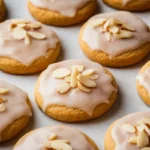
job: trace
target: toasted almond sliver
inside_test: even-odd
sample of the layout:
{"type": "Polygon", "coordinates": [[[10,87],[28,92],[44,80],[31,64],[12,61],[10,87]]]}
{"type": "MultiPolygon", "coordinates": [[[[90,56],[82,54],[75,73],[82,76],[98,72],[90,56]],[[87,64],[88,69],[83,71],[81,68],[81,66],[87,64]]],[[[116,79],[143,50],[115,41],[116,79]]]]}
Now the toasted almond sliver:
{"type": "Polygon", "coordinates": [[[94,74],[88,77],[93,80],[97,80],[99,77],[99,75],[98,74],[94,74]]]}
{"type": "Polygon", "coordinates": [[[132,124],[128,123],[124,123],[122,126],[122,127],[126,132],[131,133],[135,133],[135,131],[136,131],[134,126],[132,124]]]}
{"type": "Polygon", "coordinates": [[[93,27],[97,27],[102,25],[108,20],[104,18],[99,18],[101,19],[96,19],[90,22],[90,25],[93,27]]]}
{"type": "Polygon", "coordinates": [[[111,33],[110,32],[106,32],[105,35],[106,39],[109,41],[111,41],[111,33]]]}
{"type": "Polygon", "coordinates": [[[14,27],[13,33],[13,37],[18,40],[24,39],[26,34],[26,30],[23,29],[19,27],[15,28],[14,27]]]}
{"type": "Polygon", "coordinates": [[[58,137],[57,136],[54,132],[49,138],[48,140],[54,140],[58,137]]]}
{"type": "Polygon", "coordinates": [[[27,45],[31,43],[31,41],[29,36],[26,32],[25,38],[25,42],[24,40],[25,44],[27,44],[27,45]]]}
{"type": "Polygon", "coordinates": [[[141,149],[139,150],[150,150],[150,147],[145,147],[141,149]]]}
{"type": "Polygon", "coordinates": [[[30,22],[28,20],[20,19],[16,19],[11,21],[13,22],[11,23],[15,24],[19,24],[26,23],[26,24],[30,22]]]}
{"type": "Polygon", "coordinates": [[[115,18],[111,18],[110,20],[110,24],[111,26],[118,25],[122,25],[124,23],[119,20],[115,18]]]}
{"type": "Polygon", "coordinates": [[[10,24],[10,31],[15,28],[18,26],[15,24],[10,24]]]}
{"type": "Polygon", "coordinates": [[[114,34],[115,38],[118,39],[127,39],[133,37],[133,33],[129,31],[125,30],[121,30],[120,33],[116,34],[114,34]]]}
{"type": "Polygon", "coordinates": [[[68,83],[72,82],[71,81],[71,76],[68,76],[63,79],[68,83]]]}
{"type": "Polygon", "coordinates": [[[119,27],[115,26],[111,26],[110,28],[109,26],[109,31],[114,34],[119,32],[120,28],[119,30],[119,27]]]}
{"type": "Polygon", "coordinates": [[[59,79],[69,76],[71,73],[71,71],[69,69],[65,68],[58,68],[60,69],[55,69],[57,70],[53,71],[52,76],[59,79]]]}
{"type": "Polygon", "coordinates": [[[149,146],[149,139],[148,135],[144,132],[143,131],[139,133],[138,136],[137,141],[137,145],[139,148],[143,148],[147,146],[148,144],[149,146]]]}
{"type": "Polygon", "coordinates": [[[6,110],[6,108],[4,104],[2,102],[0,105],[0,112],[2,112],[6,110]]]}
{"type": "Polygon", "coordinates": [[[80,73],[81,72],[84,70],[84,66],[82,65],[72,65],[71,67],[72,71],[73,69],[77,69],[80,73]]]}
{"type": "Polygon", "coordinates": [[[32,37],[39,40],[42,40],[46,38],[46,35],[42,33],[36,32],[28,31],[28,34],[32,37]]]}
{"type": "Polygon", "coordinates": [[[30,27],[34,29],[37,29],[41,27],[41,24],[39,23],[30,23],[29,26],[30,27]]]}
{"type": "Polygon", "coordinates": [[[107,20],[104,25],[104,29],[107,30],[110,24],[110,20],[107,20]]]}
{"type": "Polygon", "coordinates": [[[72,88],[76,88],[77,86],[77,81],[78,83],[77,77],[79,73],[80,72],[76,69],[73,69],[72,73],[71,74],[71,80],[70,84],[72,88]]]}
{"type": "Polygon", "coordinates": [[[91,92],[91,89],[88,88],[83,85],[78,81],[78,88],[82,91],[87,93],[91,92]]]}
{"type": "Polygon", "coordinates": [[[141,126],[150,137],[150,131],[149,127],[145,124],[142,123],[140,124],[141,126]]]}
{"type": "Polygon", "coordinates": [[[47,141],[43,143],[43,146],[46,148],[52,148],[51,145],[51,141],[47,141]]]}
{"type": "Polygon", "coordinates": [[[143,123],[149,125],[150,127],[150,118],[146,117],[148,118],[144,117],[146,118],[142,118],[138,123],[139,124],[143,123]]]}
{"type": "Polygon", "coordinates": [[[55,142],[52,142],[51,146],[53,149],[60,150],[72,150],[71,146],[65,143],[61,142],[53,141],[55,142]]]}
{"type": "Polygon", "coordinates": [[[87,87],[92,87],[90,88],[96,87],[96,83],[92,80],[88,79],[88,77],[86,77],[80,74],[81,75],[77,75],[79,76],[77,77],[80,82],[87,87]]]}
{"type": "Polygon", "coordinates": [[[64,83],[61,84],[56,87],[58,88],[56,88],[58,93],[62,94],[65,93],[70,90],[71,86],[70,88],[70,84],[64,82],[64,83]]]}
{"type": "Polygon", "coordinates": [[[27,26],[27,24],[23,23],[19,24],[18,23],[17,27],[23,28],[27,26]]]}
{"type": "Polygon", "coordinates": [[[3,103],[4,103],[8,100],[6,99],[4,99],[0,98],[0,104],[3,103]]]}
{"type": "Polygon", "coordinates": [[[0,88],[0,94],[4,94],[8,93],[9,90],[4,88],[0,88]]]}
{"type": "Polygon", "coordinates": [[[93,69],[87,69],[89,70],[84,70],[86,71],[82,72],[82,75],[87,76],[92,76],[90,75],[94,74],[95,70],[93,69]]]}
{"type": "Polygon", "coordinates": [[[133,136],[135,137],[132,137],[127,141],[132,144],[137,144],[137,136],[133,136]]]}
{"type": "Polygon", "coordinates": [[[123,23],[122,28],[133,32],[136,31],[135,28],[132,27],[126,24],[124,24],[123,23]]]}
{"type": "Polygon", "coordinates": [[[140,125],[136,125],[137,134],[138,133],[144,131],[144,128],[140,125]]]}

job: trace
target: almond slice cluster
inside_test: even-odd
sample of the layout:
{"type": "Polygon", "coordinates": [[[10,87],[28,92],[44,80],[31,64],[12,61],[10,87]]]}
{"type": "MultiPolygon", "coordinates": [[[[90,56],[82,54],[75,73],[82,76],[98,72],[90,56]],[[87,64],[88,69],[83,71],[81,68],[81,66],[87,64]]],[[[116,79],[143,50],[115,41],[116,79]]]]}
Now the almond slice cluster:
{"type": "Polygon", "coordinates": [[[98,28],[100,28],[100,32],[105,34],[105,36],[108,41],[112,41],[114,39],[128,39],[133,37],[133,32],[136,32],[135,28],[129,25],[124,23],[117,19],[113,18],[108,19],[102,18],[94,20],[89,24],[94,28],[100,27],[98,28]]]}
{"type": "Polygon", "coordinates": [[[43,145],[44,147],[49,149],[56,150],[73,150],[69,143],[69,140],[57,140],[57,135],[56,134],[52,134],[52,136],[47,140],[49,141],[44,142],[43,145]]]}
{"type": "Polygon", "coordinates": [[[133,125],[129,123],[126,123],[122,124],[122,129],[126,132],[133,135],[132,137],[128,139],[128,141],[130,144],[134,144],[135,145],[141,150],[150,150],[150,118],[143,118],[135,125],[133,125]]]}
{"type": "MultiPolygon", "coordinates": [[[[4,103],[8,100],[0,98],[0,112],[4,112],[6,109],[5,104],[4,103]]],[[[0,95],[3,95],[8,93],[8,89],[2,88],[0,88],[0,95]]]]}
{"type": "Polygon", "coordinates": [[[24,38],[24,43],[26,44],[30,44],[31,42],[31,38],[39,40],[42,40],[46,38],[46,35],[42,33],[38,32],[35,31],[40,28],[41,28],[41,24],[39,23],[33,23],[29,21],[25,20],[13,20],[11,26],[10,24],[10,29],[12,32],[12,36],[13,34],[14,39],[19,40],[23,40],[24,38]]]}
{"type": "Polygon", "coordinates": [[[72,65],[70,69],[66,68],[60,68],[53,71],[52,76],[57,79],[61,79],[65,81],[62,84],[58,85],[56,89],[58,93],[62,94],[67,92],[71,89],[78,89],[83,92],[87,93],[91,92],[93,88],[96,88],[96,84],[95,79],[96,81],[99,77],[99,76],[95,71],[94,69],[90,69],[84,70],[85,67],[82,65],[72,65]]]}

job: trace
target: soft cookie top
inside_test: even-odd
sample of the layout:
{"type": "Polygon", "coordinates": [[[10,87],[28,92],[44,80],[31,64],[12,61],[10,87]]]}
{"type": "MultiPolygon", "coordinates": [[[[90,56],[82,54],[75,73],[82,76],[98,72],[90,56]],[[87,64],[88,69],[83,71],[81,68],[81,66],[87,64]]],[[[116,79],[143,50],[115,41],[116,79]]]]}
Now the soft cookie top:
{"type": "Polygon", "coordinates": [[[62,126],[47,127],[41,128],[34,131],[26,135],[18,142],[14,149],[15,150],[24,150],[28,149],[37,150],[45,150],[49,148],[51,149],[51,148],[55,150],[59,149],[64,150],[95,150],[95,148],[90,144],[86,138],[81,132],[76,129],[70,127],[64,126],[60,125],[62,126]]]}
{"type": "MultiPolygon", "coordinates": [[[[125,6],[131,2],[137,1],[135,0],[122,0],[123,2],[122,1],[123,5],[124,6],[125,6]]],[[[150,2],[150,0],[138,0],[142,2],[145,1],[145,3],[150,2]]]]}
{"type": "Polygon", "coordinates": [[[150,112],[141,112],[137,113],[131,114],[120,119],[116,122],[111,131],[112,137],[114,141],[116,146],[115,145],[115,150],[147,150],[146,148],[150,149],[150,144],[149,140],[150,134],[150,112]]]}
{"type": "Polygon", "coordinates": [[[59,41],[57,35],[52,31],[48,28],[38,23],[26,20],[21,20],[15,19],[17,20],[8,20],[0,24],[0,57],[6,57],[14,59],[18,61],[26,66],[28,66],[34,62],[34,61],[43,56],[47,57],[46,56],[48,50],[55,49],[59,41]]]}
{"type": "Polygon", "coordinates": [[[42,8],[49,9],[47,10],[55,11],[65,16],[72,17],[74,17],[75,16],[77,11],[81,8],[83,7],[90,2],[94,0],[68,0],[70,1],[66,0],[29,0],[29,2],[30,2],[35,6],[42,8]]]}
{"type": "Polygon", "coordinates": [[[114,57],[122,54],[129,51],[138,49],[139,48],[150,41],[150,32],[148,26],[141,20],[130,12],[123,11],[121,12],[117,12],[100,14],[95,16],[87,22],[83,28],[82,35],[81,33],[81,38],[92,50],[101,51],[108,54],[110,57],[114,57]]]}
{"type": "Polygon", "coordinates": [[[23,91],[17,87],[5,81],[1,80],[0,81],[0,142],[1,140],[1,135],[5,128],[9,126],[11,124],[16,120],[21,118],[23,116],[32,116],[32,113],[30,108],[27,103],[28,96],[26,92],[23,91]]]}
{"type": "Polygon", "coordinates": [[[84,60],[68,60],[62,62],[51,65],[42,73],[39,79],[39,85],[38,90],[43,99],[44,102],[43,107],[43,111],[46,111],[47,107],[51,105],[65,106],[71,108],[77,108],[84,111],[91,116],[95,108],[98,104],[104,103],[109,104],[109,98],[114,90],[116,90],[112,84],[112,77],[106,73],[106,70],[100,65],[96,63],[90,61],[84,60]]]}

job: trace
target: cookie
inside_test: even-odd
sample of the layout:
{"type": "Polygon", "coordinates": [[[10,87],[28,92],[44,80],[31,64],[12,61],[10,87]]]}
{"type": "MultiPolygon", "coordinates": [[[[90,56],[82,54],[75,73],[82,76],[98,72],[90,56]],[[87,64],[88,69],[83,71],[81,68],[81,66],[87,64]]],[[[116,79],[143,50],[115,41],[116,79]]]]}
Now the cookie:
{"type": "Polygon", "coordinates": [[[0,0],[0,22],[3,21],[4,17],[5,17],[6,11],[5,4],[3,0],[0,0]]]}
{"type": "Polygon", "coordinates": [[[137,77],[137,83],[136,81],[137,89],[137,90],[140,96],[145,103],[150,106],[150,61],[148,61],[142,68],[139,73],[137,77]]]}
{"type": "Polygon", "coordinates": [[[121,12],[116,12],[100,14],[95,16],[88,21],[81,29],[79,36],[79,40],[80,46],[83,51],[88,57],[90,59],[99,63],[100,63],[105,66],[112,67],[123,67],[127,66],[132,65],[140,61],[146,56],[149,54],[150,50],[150,31],[147,25],[141,20],[130,12],[123,11],[121,12]]]}
{"type": "Polygon", "coordinates": [[[57,120],[68,122],[79,122],[89,120],[100,116],[110,109],[116,100],[117,94],[117,87],[116,82],[114,78],[110,72],[97,63],[92,62],[87,60],[82,60],[69,60],[58,63],[51,65],[42,73],[37,81],[35,89],[35,98],[36,102],[42,111],[49,116],[57,120]]]}
{"type": "Polygon", "coordinates": [[[13,85],[12,84],[2,80],[0,80],[0,143],[11,139],[15,137],[17,134],[25,128],[29,121],[32,116],[32,110],[30,101],[26,92],[23,91],[17,87],[13,85]]]}
{"type": "Polygon", "coordinates": [[[150,144],[149,140],[150,134],[150,112],[148,111],[146,112],[139,112],[128,115],[114,122],[109,128],[106,133],[104,141],[105,145],[105,150],[149,150],[150,148],[150,144]]]}
{"type": "Polygon", "coordinates": [[[19,140],[15,146],[13,150],[17,150],[30,149],[34,150],[45,149],[49,149],[73,150],[98,150],[98,149],[95,143],[85,134],[74,128],[62,125],[58,125],[56,126],[52,126],[40,128],[32,131],[28,133],[19,140]]]}
{"type": "Polygon", "coordinates": [[[39,23],[21,19],[17,19],[13,20],[8,20],[0,24],[0,70],[12,74],[29,74],[39,72],[44,70],[47,66],[55,61],[59,53],[60,49],[60,43],[58,38],[56,34],[51,30],[47,27],[44,26],[39,23]]]}
{"type": "Polygon", "coordinates": [[[74,25],[86,20],[94,14],[96,10],[97,4],[97,0],[56,0],[33,0],[28,0],[28,7],[29,11],[34,18],[41,22],[45,24],[57,26],[69,26],[74,25]]]}
{"type": "Polygon", "coordinates": [[[150,10],[150,0],[103,0],[104,2],[110,6],[115,8],[118,9],[132,11],[139,11],[150,10]]]}

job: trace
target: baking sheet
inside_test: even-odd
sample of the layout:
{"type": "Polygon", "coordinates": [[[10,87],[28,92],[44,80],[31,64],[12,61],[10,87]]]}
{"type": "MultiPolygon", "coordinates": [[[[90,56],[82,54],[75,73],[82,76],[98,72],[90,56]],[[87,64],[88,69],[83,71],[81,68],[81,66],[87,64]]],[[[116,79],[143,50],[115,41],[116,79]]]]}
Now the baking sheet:
{"type": "MultiPolygon", "coordinates": [[[[149,107],[144,104],[139,97],[137,93],[135,84],[136,80],[136,76],[140,69],[150,58],[149,56],[138,64],[133,66],[121,69],[111,69],[109,68],[115,77],[117,81],[119,89],[119,93],[117,101],[112,108],[112,109],[105,114],[101,117],[87,122],[82,123],[66,124],[77,128],[84,132],[88,135],[95,141],[98,146],[100,150],[104,150],[104,145],[103,147],[105,133],[110,124],[117,119],[127,114],[134,112],[140,111],[149,110],[149,107]]],[[[39,75],[40,74],[33,75],[21,76],[11,75],[1,72],[0,73],[0,79],[4,79],[16,85],[21,88],[28,93],[33,106],[34,115],[28,127],[24,130],[25,131],[13,140],[0,145],[0,150],[11,150],[19,138],[27,132],[34,129],[45,126],[52,125],[62,124],[62,122],[56,121],[48,117],[42,112],[40,110],[37,106],[34,100],[34,91],[35,83],[39,75]]],[[[63,60],[75,58],[76,59],[88,59],[84,55],[80,49],[78,42],[78,36],[79,30],[82,24],[72,27],[63,28],[53,27],[49,27],[57,33],[61,41],[62,47],[62,51],[58,61],[63,61],[63,60]]],[[[30,15],[27,8],[27,0],[5,0],[8,12],[7,19],[14,18],[19,18],[34,19],[30,15]]],[[[99,8],[98,13],[116,11],[116,10],[106,6],[101,0],[99,0],[99,8]]],[[[135,13],[137,15],[145,21],[146,23],[150,25],[150,10],[149,12],[135,13]]]]}

